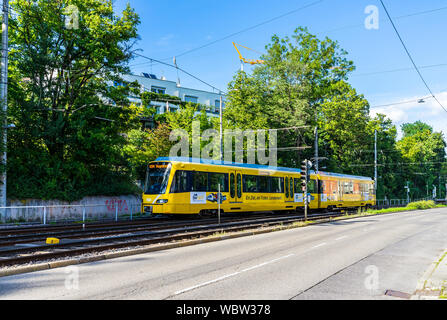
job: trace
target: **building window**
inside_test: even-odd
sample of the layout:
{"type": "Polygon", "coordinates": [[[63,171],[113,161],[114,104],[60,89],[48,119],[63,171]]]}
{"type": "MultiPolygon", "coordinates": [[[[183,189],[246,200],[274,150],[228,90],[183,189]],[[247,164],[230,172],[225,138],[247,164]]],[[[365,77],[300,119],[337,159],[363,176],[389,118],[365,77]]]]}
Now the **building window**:
{"type": "MultiPolygon", "coordinates": [[[[220,108],[220,100],[215,100],[215,106],[216,108],[220,108]]],[[[222,102],[222,108],[226,107],[225,106],[225,102],[223,100],[222,102]]]]}
{"type": "Polygon", "coordinates": [[[191,96],[185,95],[184,101],[187,102],[198,103],[198,97],[191,96]]]}
{"type": "Polygon", "coordinates": [[[165,94],[166,90],[166,88],[154,86],[151,87],[151,92],[159,94],[165,94]]]}

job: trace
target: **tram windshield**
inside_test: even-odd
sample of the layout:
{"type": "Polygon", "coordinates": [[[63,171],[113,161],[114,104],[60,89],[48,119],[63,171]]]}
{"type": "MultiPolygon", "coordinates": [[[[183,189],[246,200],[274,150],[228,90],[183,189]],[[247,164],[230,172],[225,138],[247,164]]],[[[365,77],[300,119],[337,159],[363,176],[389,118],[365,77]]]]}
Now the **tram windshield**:
{"type": "Polygon", "coordinates": [[[166,190],[168,184],[171,167],[171,163],[151,163],[148,167],[146,176],[145,187],[145,194],[165,194],[166,190]]]}

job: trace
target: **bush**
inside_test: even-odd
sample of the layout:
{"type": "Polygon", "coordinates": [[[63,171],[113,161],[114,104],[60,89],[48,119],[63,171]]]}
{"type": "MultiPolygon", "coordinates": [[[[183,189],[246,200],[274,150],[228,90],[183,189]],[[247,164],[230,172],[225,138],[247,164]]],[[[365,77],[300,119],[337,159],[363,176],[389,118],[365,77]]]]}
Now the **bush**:
{"type": "Polygon", "coordinates": [[[413,210],[429,209],[437,207],[434,201],[430,200],[431,201],[422,201],[410,203],[407,206],[408,209],[413,210]]]}

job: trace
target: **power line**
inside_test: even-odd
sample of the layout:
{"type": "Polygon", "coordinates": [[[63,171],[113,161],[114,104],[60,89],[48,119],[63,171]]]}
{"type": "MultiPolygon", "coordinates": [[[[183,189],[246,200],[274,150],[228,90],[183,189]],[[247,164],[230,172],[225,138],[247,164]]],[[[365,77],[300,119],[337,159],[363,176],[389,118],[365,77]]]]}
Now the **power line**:
{"type": "MultiPolygon", "coordinates": [[[[270,23],[276,20],[278,20],[287,16],[303,10],[316,5],[326,0],[318,0],[296,9],[292,10],[280,15],[262,22],[233,33],[205,44],[192,49],[188,50],[177,55],[175,55],[176,58],[186,55],[190,53],[210,46],[222,41],[238,35],[249,31],[259,27],[266,24],[270,23]]],[[[165,61],[173,59],[172,57],[168,57],[170,58],[161,59],[161,61],[165,61]]]]}
{"type": "MultiPolygon", "coordinates": [[[[398,102],[386,104],[380,105],[370,106],[370,109],[385,107],[391,106],[398,105],[406,104],[416,102],[425,103],[424,99],[425,100],[434,98],[431,95],[429,96],[422,97],[414,100],[409,100],[398,102]]],[[[447,87],[446,89],[440,90],[440,92],[442,92],[447,91],[447,87]]]]}
{"type": "Polygon", "coordinates": [[[434,97],[430,96],[427,96],[425,97],[413,100],[408,100],[400,102],[386,104],[380,105],[371,106],[370,109],[372,109],[384,107],[399,105],[406,104],[414,102],[419,102],[421,100],[427,99],[431,99],[434,97]]]}
{"type": "Polygon", "coordinates": [[[433,93],[431,89],[428,85],[421,73],[405,44],[393,21],[383,1],[384,0],[380,0],[381,3],[393,27],[400,41],[404,48],[414,67],[424,84],[430,93],[431,95],[442,108],[447,112],[447,110],[440,102],[433,93]]]}
{"type": "MultiPolygon", "coordinates": [[[[352,77],[368,76],[372,75],[376,75],[381,74],[398,72],[405,71],[413,70],[413,68],[399,68],[401,69],[386,70],[374,72],[367,73],[353,74],[352,77]]],[[[419,69],[433,68],[438,67],[443,67],[447,66],[447,64],[438,64],[434,65],[420,66],[419,69]]]]}
{"type": "Polygon", "coordinates": [[[325,0],[318,0],[297,9],[292,10],[288,12],[265,21],[250,27],[241,30],[208,43],[198,47],[191,49],[180,54],[176,55],[177,58],[198,50],[212,45],[216,43],[246,32],[254,29],[266,24],[270,23],[274,21],[303,10],[310,7],[320,3],[324,1],[325,0]]]}
{"type": "MultiPolygon", "coordinates": [[[[376,164],[379,166],[393,166],[412,165],[417,165],[436,164],[447,164],[447,161],[441,161],[437,162],[415,162],[405,163],[401,162],[393,163],[384,163],[376,164]]],[[[370,164],[372,163],[368,164],[362,164],[354,165],[356,164],[348,165],[350,167],[371,167],[376,165],[374,164],[370,164]]]]}
{"type": "MultiPolygon", "coordinates": [[[[442,11],[447,9],[447,6],[443,7],[442,7],[434,9],[417,12],[410,14],[395,17],[392,19],[399,20],[405,18],[422,15],[442,11]]],[[[362,27],[364,27],[364,24],[357,24],[355,25],[351,25],[328,30],[324,31],[316,32],[320,34],[323,33],[328,33],[333,32],[350,29],[362,27]]]]}
{"type": "Polygon", "coordinates": [[[219,91],[222,94],[226,94],[225,92],[217,88],[201,79],[182,69],[175,65],[172,65],[165,62],[148,57],[134,52],[133,54],[149,60],[152,62],[153,61],[179,70],[193,78],[210,87],[215,90],[219,91]]]}
{"type": "MultiPolygon", "coordinates": [[[[300,8],[284,14],[281,16],[274,18],[269,21],[262,23],[256,26],[250,27],[241,31],[235,33],[235,34],[224,37],[190,50],[176,56],[184,55],[194,51],[196,51],[205,47],[210,46],[217,42],[222,41],[230,37],[250,30],[258,26],[272,21],[278,19],[282,17],[296,12],[300,10],[305,9],[305,7],[300,8]]],[[[439,8],[417,12],[410,14],[399,16],[394,18],[396,20],[415,16],[433,13],[445,10],[447,10],[447,6],[439,8]]],[[[321,32],[317,32],[317,34],[349,29],[361,27],[364,27],[364,24],[358,24],[354,25],[346,26],[321,32]]],[[[147,64],[149,63],[142,63],[140,64],[130,65],[130,67],[134,66],[138,66],[147,64]]],[[[173,58],[160,59],[163,61],[167,61],[173,58]]],[[[309,4],[308,7],[317,4],[317,3],[309,4]]]]}

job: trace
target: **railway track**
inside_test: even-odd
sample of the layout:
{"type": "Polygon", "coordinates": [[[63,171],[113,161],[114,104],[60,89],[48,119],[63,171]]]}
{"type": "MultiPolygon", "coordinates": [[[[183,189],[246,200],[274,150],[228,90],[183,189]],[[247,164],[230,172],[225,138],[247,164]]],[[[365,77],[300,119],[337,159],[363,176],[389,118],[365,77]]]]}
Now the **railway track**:
{"type": "MultiPolygon", "coordinates": [[[[153,218],[142,221],[128,222],[130,221],[101,224],[90,224],[82,225],[78,224],[54,226],[46,226],[17,228],[6,230],[0,230],[0,247],[3,247],[33,241],[42,241],[49,237],[68,238],[88,238],[94,236],[104,236],[116,234],[140,231],[147,231],[160,229],[175,226],[189,226],[215,222],[216,218],[199,219],[189,220],[171,220],[164,218],[153,218]]],[[[254,214],[241,216],[239,215],[223,216],[221,221],[245,221],[255,219],[264,218],[269,215],[265,213],[261,214],[254,214]]],[[[276,214],[275,217],[290,217],[290,214],[286,215],[284,214],[280,215],[276,214]]]]}
{"type": "MultiPolygon", "coordinates": [[[[8,235],[0,232],[0,267],[38,262],[93,253],[99,253],[110,250],[164,243],[210,236],[219,233],[224,233],[256,229],[262,227],[270,227],[278,225],[285,225],[304,221],[304,217],[300,215],[268,215],[239,218],[223,218],[221,224],[214,223],[216,219],[206,219],[187,221],[153,222],[140,223],[126,224],[107,226],[91,225],[84,229],[74,228],[70,229],[52,228],[52,230],[36,228],[32,231],[40,230],[41,233],[19,233],[24,232],[23,228],[15,233],[8,235]],[[60,244],[52,245],[42,243],[46,238],[58,236],[61,240],[60,244]]],[[[339,216],[340,212],[323,214],[313,214],[308,216],[309,220],[319,220],[339,216]]]]}

